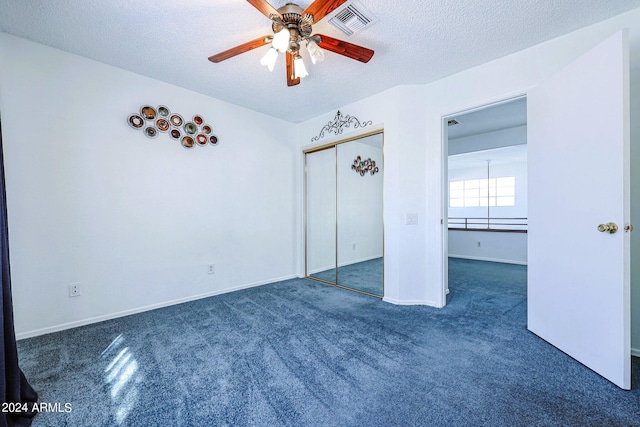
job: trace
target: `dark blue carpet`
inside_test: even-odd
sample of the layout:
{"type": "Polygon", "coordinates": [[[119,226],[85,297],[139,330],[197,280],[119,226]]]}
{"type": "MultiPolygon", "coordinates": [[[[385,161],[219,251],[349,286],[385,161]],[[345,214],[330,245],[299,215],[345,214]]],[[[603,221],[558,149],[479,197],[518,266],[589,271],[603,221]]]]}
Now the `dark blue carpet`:
{"type": "Polygon", "coordinates": [[[396,306],[362,295],[303,279],[285,281],[18,342],[22,368],[44,402],[72,403],[71,413],[41,413],[34,419],[34,426],[109,426],[113,425],[144,426],[286,425],[291,426],[463,426],[623,426],[640,425],[639,362],[634,358],[634,390],[623,391],[526,331],[526,267],[464,260],[450,260],[450,303],[445,309],[411,306],[396,306]]]}
{"type": "MultiPolygon", "coordinates": [[[[341,286],[365,292],[382,297],[383,295],[383,257],[338,267],[338,274],[337,283],[341,286]]],[[[336,282],[336,274],[335,269],[330,269],[312,274],[311,276],[320,279],[331,282],[336,282]]]]}

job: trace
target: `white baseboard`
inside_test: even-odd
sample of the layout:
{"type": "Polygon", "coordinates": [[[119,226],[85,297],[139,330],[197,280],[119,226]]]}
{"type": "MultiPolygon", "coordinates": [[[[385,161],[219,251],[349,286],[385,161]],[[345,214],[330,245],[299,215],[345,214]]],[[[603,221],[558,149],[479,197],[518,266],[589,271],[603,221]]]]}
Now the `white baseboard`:
{"type": "Polygon", "coordinates": [[[173,300],[108,314],[56,325],[40,329],[18,333],[16,335],[16,340],[19,340],[52,333],[100,322],[148,311],[192,301],[241,290],[286,280],[297,278],[297,275],[290,275],[277,278],[238,286],[177,299],[173,300]]]}
{"type": "Polygon", "coordinates": [[[440,308],[438,304],[434,303],[433,301],[421,300],[400,300],[392,298],[387,297],[383,297],[382,301],[387,302],[396,305],[422,305],[440,308]]]}
{"type": "Polygon", "coordinates": [[[453,258],[467,259],[474,260],[494,262],[513,264],[522,265],[527,265],[527,262],[512,260],[498,259],[492,258],[480,257],[461,255],[449,254],[448,257],[453,258]]]}
{"type": "Polygon", "coordinates": [[[631,355],[636,357],[640,357],[640,349],[635,348],[631,348],[631,355]]]}
{"type": "Polygon", "coordinates": [[[350,265],[373,260],[384,257],[381,253],[380,255],[376,255],[363,258],[354,260],[349,260],[340,264],[339,263],[339,267],[350,265]]]}
{"type": "Polygon", "coordinates": [[[309,271],[308,273],[309,275],[318,273],[329,270],[333,269],[336,267],[333,265],[326,267],[320,267],[309,271]]]}
{"type": "MultiPolygon", "coordinates": [[[[345,262],[338,265],[338,267],[343,267],[348,265],[355,264],[372,260],[380,258],[382,258],[382,255],[377,255],[379,256],[375,256],[367,257],[355,260],[350,260],[345,262]]],[[[314,269],[310,271],[309,270],[309,274],[313,274],[333,269],[336,267],[333,265],[329,265],[331,266],[322,267],[314,269]]]]}

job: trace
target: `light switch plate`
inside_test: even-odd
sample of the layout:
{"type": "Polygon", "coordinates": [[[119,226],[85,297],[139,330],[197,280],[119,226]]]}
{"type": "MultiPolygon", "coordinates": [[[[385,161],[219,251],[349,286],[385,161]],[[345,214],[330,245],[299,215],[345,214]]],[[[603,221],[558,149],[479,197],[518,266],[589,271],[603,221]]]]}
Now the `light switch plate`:
{"type": "Polygon", "coordinates": [[[417,225],[418,223],[418,213],[407,213],[405,219],[405,224],[408,225],[417,225]]]}

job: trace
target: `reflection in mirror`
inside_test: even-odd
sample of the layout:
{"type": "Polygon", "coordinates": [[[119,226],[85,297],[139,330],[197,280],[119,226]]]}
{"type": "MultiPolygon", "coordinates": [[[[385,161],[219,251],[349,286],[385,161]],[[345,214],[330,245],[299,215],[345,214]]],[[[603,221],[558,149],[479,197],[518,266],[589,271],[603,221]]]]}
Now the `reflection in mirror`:
{"type": "Polygon", "coordinates": [[[339,144],[337,148],[337,209],[338,285],[383,297],[383,134],[379,133],[362,138],[339,144]]]}
{"type": "Polygon", "coordinates": [[[307,276],[334,283],[336,282],[336,161],[336,151],[335,147],[305,154],[306,178],[306,264],[307,276]]]}

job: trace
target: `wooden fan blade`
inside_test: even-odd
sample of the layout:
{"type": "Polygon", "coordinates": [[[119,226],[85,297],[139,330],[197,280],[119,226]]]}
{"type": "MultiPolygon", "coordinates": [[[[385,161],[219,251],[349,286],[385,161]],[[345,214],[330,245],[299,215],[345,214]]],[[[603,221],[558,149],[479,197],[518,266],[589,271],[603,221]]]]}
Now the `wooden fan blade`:
{"type": "Polygon", "coordinates": [[[370,49],[344,41],[324,35],[317,34],[321,40],[318,44],[322,48],[345,56],[361,62],[366,63],[373,57],[374,51],[370,49]]]}
{"type": "Polygon", "coordinates": [[[313,15],[315,24],[322,19],[327,15],[347,1],[348,0],[316,0],[305,10],[304,10],[303,14],[309,14],[313,15]]]}
{"type": "Polygon", "coordinates": [[[281,18],[282,17],[278,11],[265,0],[246,0],[268,18],[270,19],[270,15],[273,14],[281,18]]]}
{"type": "Polygon", "coordinates": [[[217,54],[212,56],[208,58],[211,62],[218,63],[232,57],[251,50],[265,45],[270,43],[270,36],[264,36],[251,41],[240,45],[217,54]]]}
{"type": "Polygon", "coordinates": [[[286,65],[287,81],[287,85],[290,86],[294,86],[299,84],[300,82],[300,78],[298,78],[294,79],[293,55],[287,51],[286,54],[286,65]]]}

